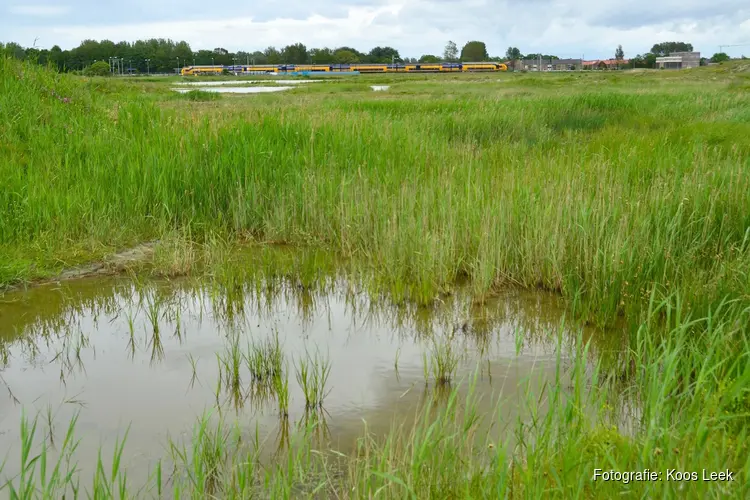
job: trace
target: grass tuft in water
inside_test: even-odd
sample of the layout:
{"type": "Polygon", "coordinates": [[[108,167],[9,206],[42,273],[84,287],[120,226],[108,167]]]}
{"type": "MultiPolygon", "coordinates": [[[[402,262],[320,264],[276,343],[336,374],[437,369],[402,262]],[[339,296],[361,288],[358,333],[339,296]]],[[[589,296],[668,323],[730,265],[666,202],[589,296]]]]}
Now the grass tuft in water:
{"type": "Polygon", "coordinates": [[[314,357],[307,353],[299,359],[299,364],[294,363],[297,381],[302,390],[305,397],[306,408],[312,410],[321,409],[325,398],[330,390],[327,390],[327,383],[331,368],[330,360],[322,356],[318,350],[314,357]]]}
{"type": "Polygon", "coordinates": [[[430,349],[429,357],[426,352],[423,356],[423,361],[425,380],[426,384],[431,378],[437,386],[446,386],[451,384],[455,377],[460,361],[460,354],[457,352],[453,335],[452,335],[442,341],[434,336],[431,340],[432,346],[430,349]]]}
{"type": "Polygon", "coordinates": [[[261,342],[249,345],[245,357],[245,361],[255,383],[272,385],[274,378],[281,377],[282,373],[284,355],[278,337],[278,331],[273,337],[261,342]]]}

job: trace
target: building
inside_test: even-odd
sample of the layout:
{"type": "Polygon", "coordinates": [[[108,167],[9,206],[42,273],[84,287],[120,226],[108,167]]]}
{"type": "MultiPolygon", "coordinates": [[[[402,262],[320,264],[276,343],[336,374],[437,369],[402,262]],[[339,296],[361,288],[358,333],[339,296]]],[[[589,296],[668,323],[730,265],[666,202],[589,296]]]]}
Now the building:
{"type": "Polygon", "coordinates": [[[674,52],[665,57],[656,57],[656,67],[659,69],[679,69],[694,68],[700,66],[700,52],[674,52]]]}
{"type": "Polygon", "coordinates": [[[608,59],[604,60],[595,60],[583,61],[583,68],[589,70],[595,70],[616,69],[619,67],[627,66],[629,63],[629,59],[624,59],[620,60],[614,59],[608,59]]]}
{"type": "MultiPolygon", "coordinates": [[[[581,69],[582,65],[582,59],[555,59],[543,58],[541,59],[528,59],[516,61],[516,68],[521,70],[532,71],[540,71],[540,66],[542,71],[571,71],[581,69]]],[[[508,66],[512,66],[510,62],[508,66]]]]}

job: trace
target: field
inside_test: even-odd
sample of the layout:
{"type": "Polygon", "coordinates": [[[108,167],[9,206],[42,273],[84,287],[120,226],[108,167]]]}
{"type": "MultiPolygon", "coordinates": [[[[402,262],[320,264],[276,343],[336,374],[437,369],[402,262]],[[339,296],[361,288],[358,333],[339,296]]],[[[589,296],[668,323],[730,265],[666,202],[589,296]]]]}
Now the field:
{"type": "MultiPolygon", "coordinates": [[[[253,95],[177,94],[169,90],[179,79],[83,79],[0,59],[0,288],[19,288],[143,243],[157,241],[152,258],[126,266],[134,277],[195,279],[230,296],[248,284],[282,277],[314,288],[336,274],[394,306],[430,311],[459,291],[478,307],[513,289],[553,293],[565,301],[565,322],[597,330],[597,343],[573,342],[570,363],[557,362],[562,375],[527,397],[533,418],[518,419],[512,436],[503,441],[478,422],[496,417],[478,412],[478,393],[459,389],[448,343],[436,346],[429,381],[450,390],[435,411],[429,403],[409,423],[380,434],[363,435],[359,448],[344,456],[321,453],[305,432],[283,461],[262,462],[229,430],[204,417],[182,458],[186,466],[172,487],[175,494],[245,498],[254,495],[344,497],[545,497],[680,496],[746,498],[750,479],[750,343],[750,70],[741,64],[672,72],[606,72],[557,74],[385,75],[325,80],[278,93],[253,95]],[[734,471],[734,482],[593,482],[593,470],[734,471]],[[634,413],[627,431],[614,424],[625,407],[634,413]],[[274,248],[294,249],[294,259],[279,258],[274,248]],[[250,251],[264,255],[261,263],[238,257],[250,251]],[[391,85],[387,92],[372,92],[370,85],[391,85]]],[[[22,473],[5,487],[20,498],[53,497],[77,484],[64,467],[51,476],[45,453],[35,463],[32,430],[24,426],[22,473]]],[[[92,496],[161,495],[162,471],[157,469],[145,488],[127,482],[116,456],[80,484],[92,496]]],[[[321,394],[326,362],[310,357],[310,365],[289,368],[306,394],[321,394]]],[[[273,389],[283,401],[283,379],[273,389]]]]}

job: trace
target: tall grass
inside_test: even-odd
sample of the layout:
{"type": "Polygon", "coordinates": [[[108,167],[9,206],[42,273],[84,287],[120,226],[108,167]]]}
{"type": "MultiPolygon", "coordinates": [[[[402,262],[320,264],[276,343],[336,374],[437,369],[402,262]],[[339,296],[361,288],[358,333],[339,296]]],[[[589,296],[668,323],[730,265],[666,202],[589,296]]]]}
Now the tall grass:
{"type": "Polygon", "coordinates": [[[0,204],[0,283],[29,279],[122,245],[173,233],[176,227],[198,241],[218,232],[273,241],[320,244],[355,260],[374,273],[381,287],[395,296],[428,302],[460,276],[470,275],[479,295],[507,282],[561,291],[585,318],[604,324],[642,310],[652,290],[679,291],[690,308],[703,313],[726,296],[747,300],[750,255],[750,205],[747,174],[750,99],[745,94],[690,88],[674,91],[623,79],[618,86],[592,91],[581,84],[557,85],[557,96],[533,92],[516,99],[496,100],[512,81],[498,85],[484,83],[485,93],[431,98],[317,100],[313,92],[297,103],[295,96],[277,97],[218,115],[187,106],[166,110],[130,94],[123,100],[93,92],[73,78],[3,59],[0,69],[2,141],[0,204]],[[65,104],[47,94],[51,87],[70,98],[65,104]]]}

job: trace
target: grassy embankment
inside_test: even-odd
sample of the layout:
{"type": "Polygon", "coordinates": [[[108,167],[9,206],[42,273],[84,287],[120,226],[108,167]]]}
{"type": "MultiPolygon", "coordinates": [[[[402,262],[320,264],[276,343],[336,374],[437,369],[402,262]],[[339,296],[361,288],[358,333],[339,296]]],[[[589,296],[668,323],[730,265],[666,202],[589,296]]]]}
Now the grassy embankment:
{"type": "MultiPolygon", "coordinates": [[[[512,75],[399,82],[387,94],[370,94],[365,83],[336,82],[245,100],[226,98],[207,103],[169,97],[158,85],[84,81],[5,61],[0,62],[0,283],[7,284],[48,275],[67,265],[96,258],[112,249],[159,237],[165,241],[157,266],[164,272],[186,272],[198,264],[216,265],[217,242],[268,241],[320,246],[337,252],[376,288],[396,299],[428,303],[460,277],[469,277],[478,297],[507,284],[554,289],[567,298],[578,316],[604,326],[624,317],[631,327],[628,383],[637,394],[644,419],[630,439],[597,428],[579,414],[581,399],[607,397],[576,386],[578,397],[559,405],[538,425],[520,430],[529,446],[511,453],[516,467],[508,469],[506,459],[485,460],[467,427],[448,412],[434,422],[417,422],[408,438],[374,443],[341,476],[317,478],[344,496],[369,494],[384,485],[387,496],[424,496],[430,491],[451,491],[457,496],[505,493],[534,496],[621,491],[661,493],[677,487],[670,483],[591,484],[593,466],[623,470],[675,467],[684,470],[733,468],[746,476],[731,485],[693,484],[696,494],[742,494],[748,471],[747,434],[750,377],[748,340],[750,273],[750,101],[748,73],[710,70],[678,74],[512,75]]],[[[283,490],[302,480],[292,456],[288,473],[274,476],[272,487],[283,490]]],[[[251,470],[235,468],[233,492],[251,470]]]]}

